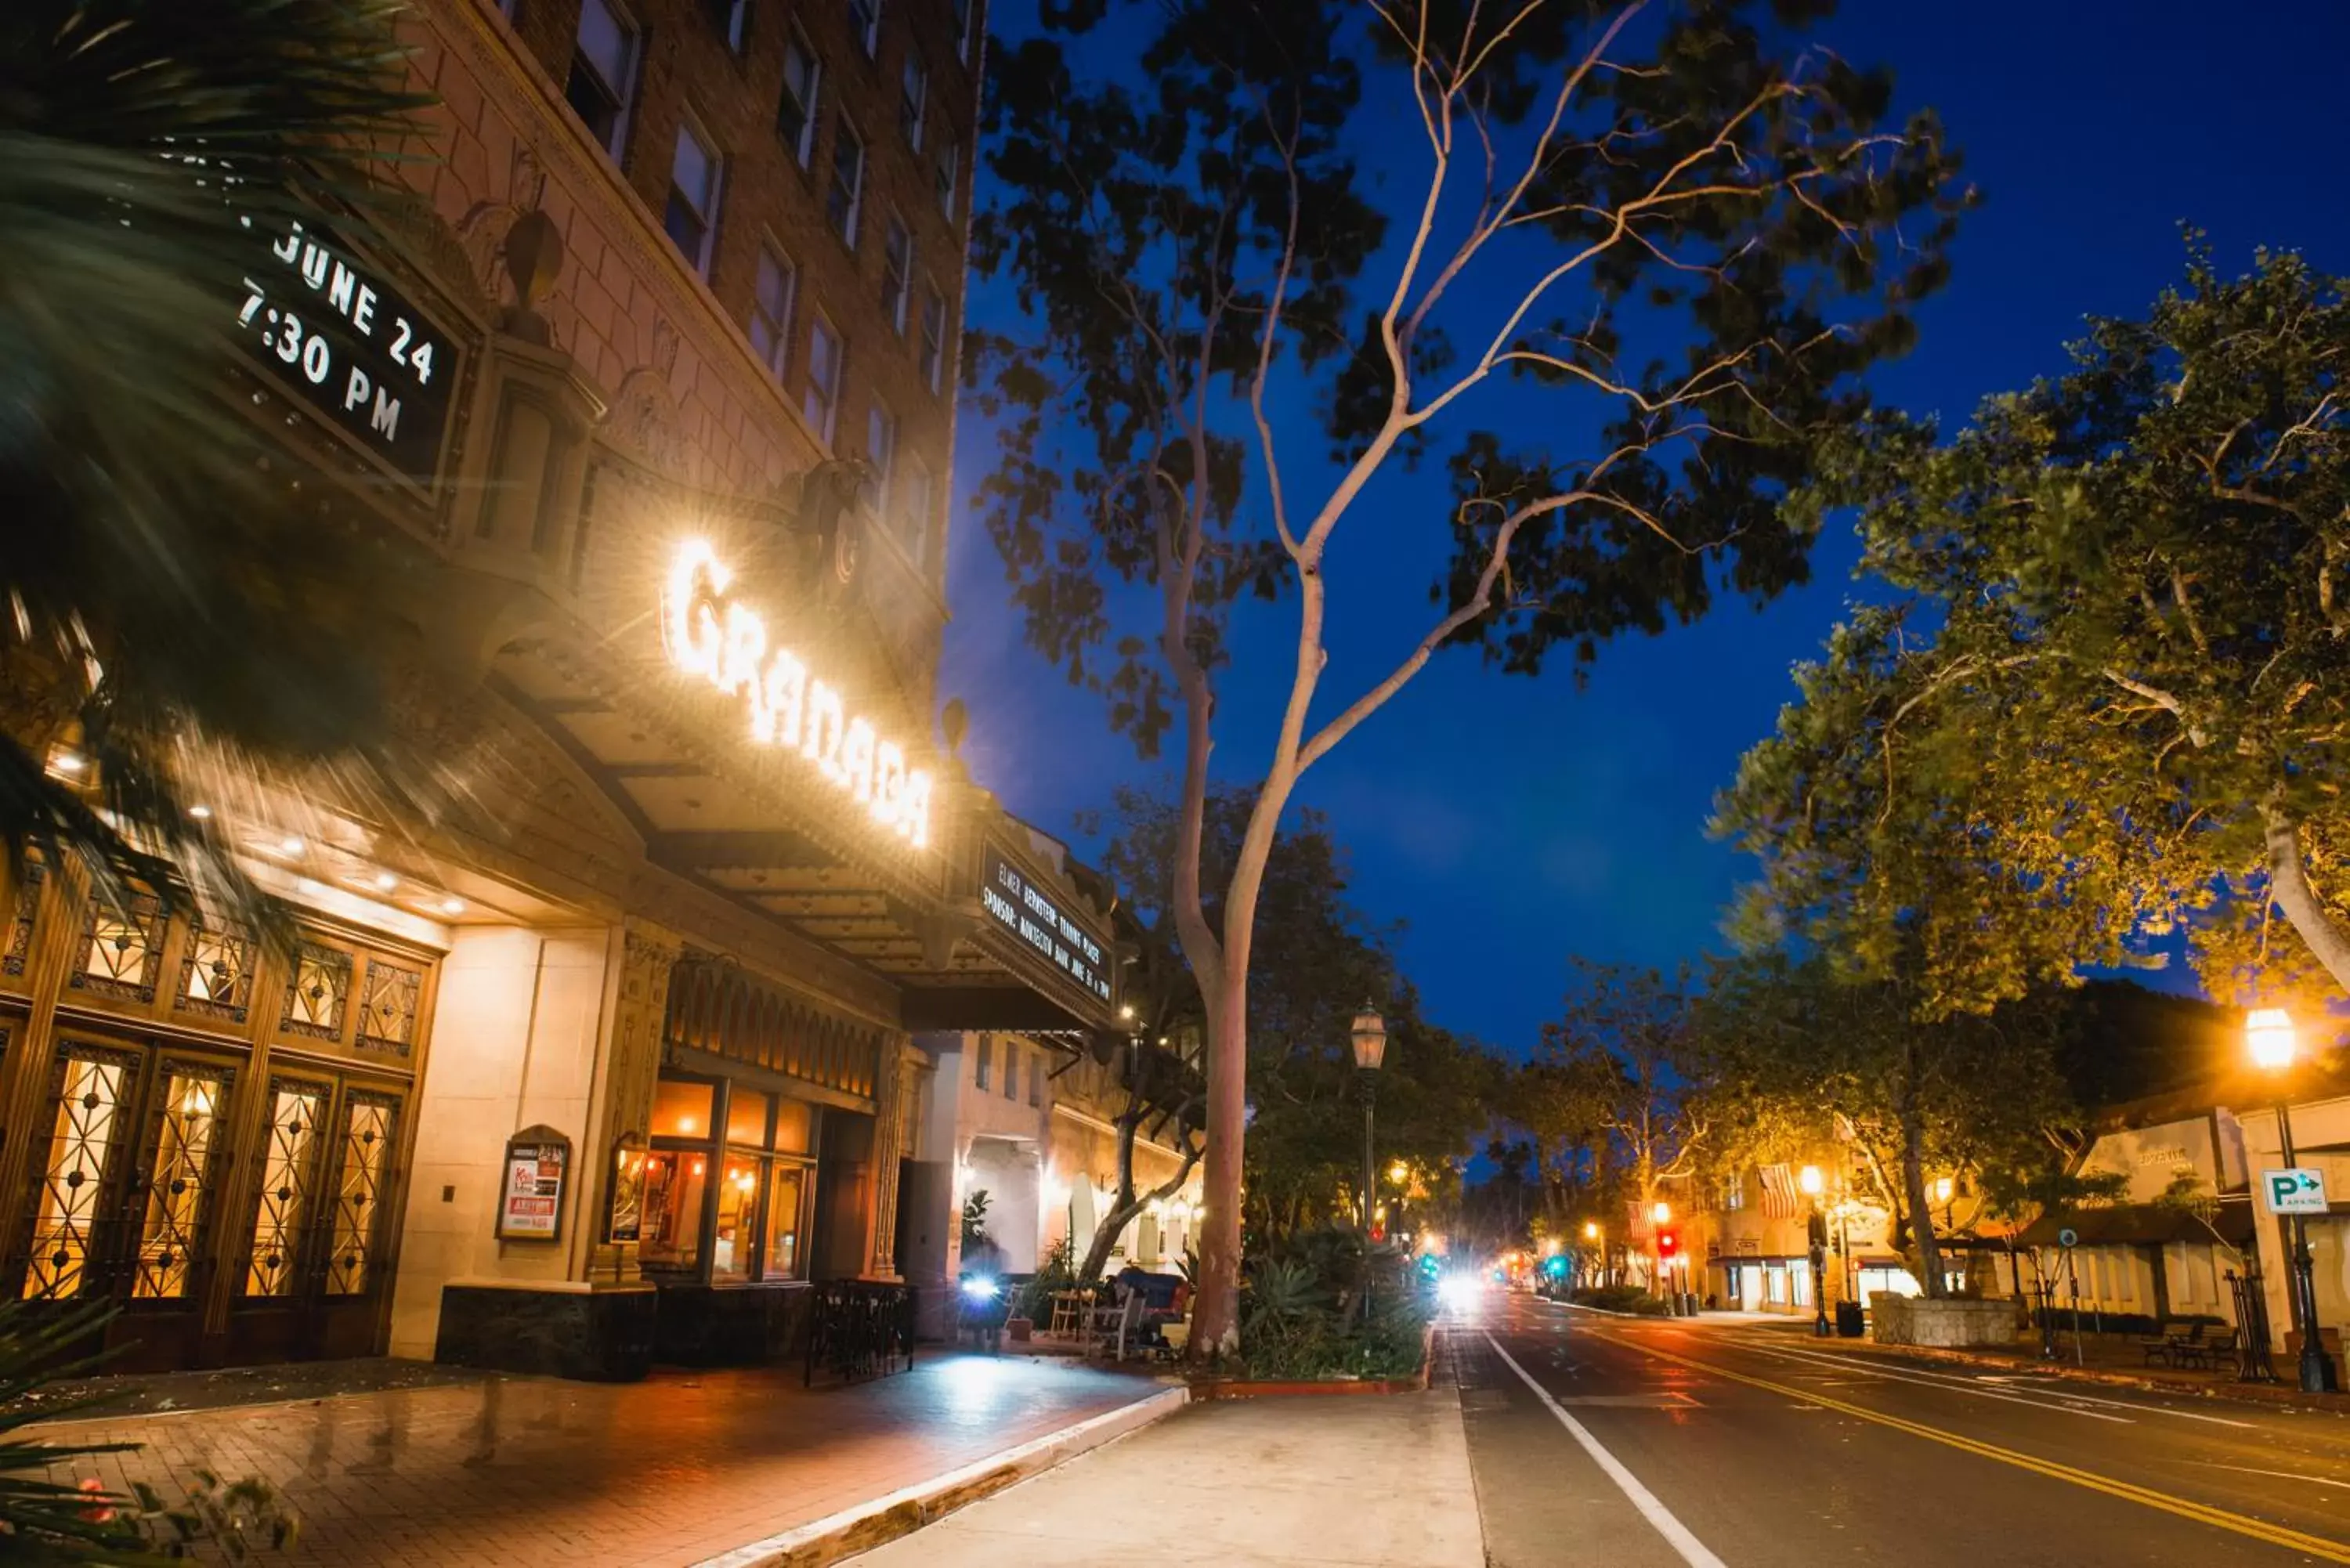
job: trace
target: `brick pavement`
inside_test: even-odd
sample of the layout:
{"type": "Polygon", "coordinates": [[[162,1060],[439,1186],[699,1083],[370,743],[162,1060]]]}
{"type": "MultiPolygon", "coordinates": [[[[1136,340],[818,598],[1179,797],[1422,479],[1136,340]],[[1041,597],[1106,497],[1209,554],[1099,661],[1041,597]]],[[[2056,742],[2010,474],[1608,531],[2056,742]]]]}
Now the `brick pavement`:
{"type": "Polygon", "coordinates": [[[911,1371],[860,1385],[804,1391],[794,1370],[664,1372],[641,1384],[613,1386],[507,1377],[279,1404],[50,1424],[44,1436],[139,1442],[139,1452],[95,1457],[70,1469],[120,1489],[142,1479],[171,1495],[200,1467],[276,1483],[303,1521],[291,1564],[463,1564],[472,1568],[532,1568],[540,1564],[687,1564],[920,1481],[1156,1392],[1158,1385],[1143,1377],[1021,1356],[928,1355],[911,1371]]]}

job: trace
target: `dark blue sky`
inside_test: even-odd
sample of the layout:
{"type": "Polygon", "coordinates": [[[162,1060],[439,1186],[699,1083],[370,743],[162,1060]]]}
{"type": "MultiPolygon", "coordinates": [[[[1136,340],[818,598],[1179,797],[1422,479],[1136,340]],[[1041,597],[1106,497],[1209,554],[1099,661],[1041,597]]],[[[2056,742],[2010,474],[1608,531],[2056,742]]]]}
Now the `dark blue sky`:
{"type": "MultiPolygon", "coordinates": [[[[2241,269],[2256,245],[2302,250],[2317,267],[2350,273],[2350,192],[2343,143],[2350,9],[2342,0],[2252,0],[2221,14],[2181,0],[1852,0],[1819,37],[1848,58],[1892,65],[1905,102],[1938,108],[1987,199],[1960,235],[1952,285],[1924,311],[1919,348],[1876,378],[1884,400],[1959,421],[1981,396],[2062,368],[2062,346],[2091,314],[2137,314],[2182,270],[2181,220],[2206,229],[2224,267],[2241,269]]],[[[1789,665],[1813,653],[1853,592],[1849,535],[1832,525],[1808,586],[1759,611],[1727,601],[1699,625],[1610,647],[1581,691],[1564,669],[1537,681],[1499,676],[1461,654],[1442,659],[1307,777],[1301,798],[1326,813],[1352,855],[1355,900],[1375,919],[1406,922],[1400,954],[1439,1022],[1522,1051],[1557,1006],[1570,955],[1665,966],[1721,947],[1719,916],[1747,865],[1703,833],[1711,799],[1790,693],[1789,665]]],[[[1075,839],[1073,814],[1106,805],[1114,784],[1166,778],[1106,730],[1099,707],[1024,647],[994,551],[966,504],[989,460],[984,429],[967,420],[959,441],[942,696],[963,696],[973,714],[965,759],[1013,811],[1075,839]]],[[[1368,525],[1334,545],[1332,695],[1352,695],[1424,621],[1432,561],[1390,547],[1368,525]]],[[[1231,681],[1219,730],[1219,771],[1255,777],[1289,665],[1287,605],[1240,630],[1241,655],[1263,654],[1259,680],[1231,681]]],[[[1410,190],[1425,172],[1407,141],[1393,178],[1410,190]]],[[[975,286],[972,319],[983,325],[993,302],[975,286]]]]}

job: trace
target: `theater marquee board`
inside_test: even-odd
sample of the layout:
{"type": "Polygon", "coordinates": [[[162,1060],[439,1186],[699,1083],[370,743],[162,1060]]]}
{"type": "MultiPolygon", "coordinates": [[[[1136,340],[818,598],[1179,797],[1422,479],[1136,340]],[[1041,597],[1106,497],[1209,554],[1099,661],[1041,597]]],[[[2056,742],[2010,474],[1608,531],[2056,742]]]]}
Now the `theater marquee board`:
{"type": "Polygon", "coordinates": [[[1038,885],[1007,856],[992,844],[985,848],[981,901],[989,919],[1046,962],[1066,983],[1083,997],[1087,1012],[1108,1003],[1112,995],[1107,937],[1087,920],[1081,919],[1065,898],[1038,885]]]}
{"type": "Polygon", "coordinates": [[[284,235],[256,236],[252,267],[244,275],[234,319],[248,352],[265,375],[371,459],[429,494],[437,484],[460,366],[458,348],[432,320],[378,268],[296,223],[284,235]]]}

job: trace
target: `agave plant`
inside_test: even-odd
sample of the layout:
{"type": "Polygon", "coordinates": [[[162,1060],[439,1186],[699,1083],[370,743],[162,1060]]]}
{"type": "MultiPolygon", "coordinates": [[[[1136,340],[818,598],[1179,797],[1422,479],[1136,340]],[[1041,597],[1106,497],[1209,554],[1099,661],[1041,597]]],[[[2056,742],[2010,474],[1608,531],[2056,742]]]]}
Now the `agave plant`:
{"type": "Polygon", "coordinates": [[[327,519],[258,421],[229,397],[236,300],[263,234],[330,210],[347,233],[366,236],[381,172],[424,99],[408,90],[390,0],[10,0],[0,7],[0,844],[8,881],[32,846],[55,864],[77,862],[100,888],[244,887],[183,794],[196,755],[290,762],[380,757],[374,607],[391,565],[364,537],[327,519]]]}
{"type": "Polygon", "coordinates": [[[96,1361],[73,1359],[75,1345],[88,1342],[110,1314],[102,1307],[57,1312],[19,1302],[0,1303],[0,1562],[31,1565],[70,1564],[148,1565],[185,1559],[202,1549],[215,1559],[242,1564],[292,1542],[296,1523],[266,1482],[252,1480],[226,1482],[210,1472],[201,1472],[186,1497],[174,1504],[143,1483],[127,1494],[109,1491],[99,1480],[72,1472],[92,1456],[134,1450],[134,1444],[59,1442],[26,1435],[33,1423],[54,1423],[89,1401],[37,1402],[31,1397],[47,1382],[96,1368],[96,1361]]]}

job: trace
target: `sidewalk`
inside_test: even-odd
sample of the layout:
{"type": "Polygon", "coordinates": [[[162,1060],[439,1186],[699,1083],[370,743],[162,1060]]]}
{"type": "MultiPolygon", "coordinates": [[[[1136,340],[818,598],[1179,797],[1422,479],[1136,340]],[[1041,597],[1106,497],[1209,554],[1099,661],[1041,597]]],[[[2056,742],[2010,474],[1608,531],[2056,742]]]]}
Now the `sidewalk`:
{"type": "Polygon", "coordinates": [[[1483,1542],[1457,1390],[1448,1385],[1425,1393],[1376,1397],[1274,1397],[1201,1403],[952,1515],[938,1524],[853,1560],[857,1568],[1064,1568],[1114,1563],[1128,1568],[1484,1568],[1483,1542]]]}
{"type": "Polygon", "coordinates": [[[303,1521],[293,1565],[447,1564],[476,1568],[691,1564],[920,1484],[1163,1391],[1149,1378],[1024,1357],[927,1354],[911,1371],[847,1386],[802,1390],[797,1368],[661,1373],[639,1385],[599,1385],[483,1375],[307,1399],[53,1423],[36,1429],[44,1437],[139,1442],[140,1452],[93,1457],[72,1469],[119,1490],[140,1479],[175,1497],[201,1466],[232,1480],[254,1475],[278,1487],[303,1521]]]}

